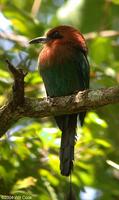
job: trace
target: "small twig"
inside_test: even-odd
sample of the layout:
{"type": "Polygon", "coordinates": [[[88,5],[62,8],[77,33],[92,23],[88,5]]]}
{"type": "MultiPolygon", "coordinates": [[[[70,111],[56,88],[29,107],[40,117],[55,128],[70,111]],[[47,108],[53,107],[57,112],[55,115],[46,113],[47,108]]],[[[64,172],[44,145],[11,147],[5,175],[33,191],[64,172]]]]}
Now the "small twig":
{"type": "Polygon", "coordinates": [[[4,31],[5,32],[0,32],[0,37],[1,39],[5,39],[10,41],[15,42],[19,44],[24,47],[28,45],[28,41],[27,37],[21,35],[17,35],[14,33],[8,33],[4,31]]]}
{"type": "Polygon", "coordinates": [[[84,35],[86,40],[92,40],[100,36],[101,37],[112,37],[119,36],[119,31],[113,30],[103,30],[105,31],[95,32],[90,32],[84,35]]]}
{"type": "Polygon", "coordinates": [[[15,107],[18,106],[19,106],[23,105],[24,101],[24,77],[26,76],[26,72],[25,74],[22,69],[18,69],[14,67],[12,63],[7,59],[6,58],[6,63],[7,61],[9,71],[12,73],[14,79],[13,90],[13,102],[15,107]]]}
{"type": "Polygon", "coordinates": [[[32,16],[35,17],[39,11],[41,3],[41,0],[34,0],[31,12],[32,16]]]}

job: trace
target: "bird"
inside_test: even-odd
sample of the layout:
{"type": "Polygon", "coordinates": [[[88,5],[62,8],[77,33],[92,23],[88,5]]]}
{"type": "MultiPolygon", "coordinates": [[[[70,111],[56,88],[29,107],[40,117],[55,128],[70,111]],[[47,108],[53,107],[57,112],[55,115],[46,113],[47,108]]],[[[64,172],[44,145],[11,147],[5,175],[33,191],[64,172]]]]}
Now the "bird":
{"type": "MultiPolygon", "coordinates": [[[[86,42],[84,37],[79,30],[71,26],[67,25],[61,25],[51,29],[42,37],[38,37],[33,39],[29,41],[29,44],[43,43],[43,47],[39,53],[38,62],[39,70],[43,80],[46,90],[47,96],[53,97],[57,97],[70,95],[75,93],[79,91],[85,90],[89,88],[89,76],[90,70],[89,63],[87,58],[88,50],[86,42]]],[[[54,116],[56,123],[61,131],[62,132],[60,150],[60,171],[63,176],[67,176],[71,175],[73,169],[74,161],[74,148],[76,141],[76,136],[77,120],[79,119],[81,127],[83,125],[86,112],[81,112],[73,114],[66,114],[58,116],[54,116]]]]}

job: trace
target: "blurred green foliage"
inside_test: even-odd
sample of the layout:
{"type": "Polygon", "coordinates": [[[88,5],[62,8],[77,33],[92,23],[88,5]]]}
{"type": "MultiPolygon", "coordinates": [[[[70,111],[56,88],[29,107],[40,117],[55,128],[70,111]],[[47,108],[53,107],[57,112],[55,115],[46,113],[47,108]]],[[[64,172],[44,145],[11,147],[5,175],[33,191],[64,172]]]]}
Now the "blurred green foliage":
{"type": "MultiPolygon", "coordinates": [[[[12,78],[8,71],[5,61],[8,57],[16,67],[21,67],[29,72],[25,79],[26,83],[25,87],[26,95],[33,97],[39,97],[44,96],[44,90],[41,77],[37,71],[37,58],[40,46],[28,46],[23,42],[42,35],[50,28],[62,24],[69,24],[79,29],[85,34],[92,32],[97,33],[97,37],[87,40],[89,51],[89,60],[91,68],[91,88],[97,88],[113,86],[119,84],[119,36],[107,37],[102,37],[98,35],[98,31],[109,30],[119,31],[119,0],[57,0],[27,0],[23,1],[19,0],[1,0],[0,3],[0,92],[0,106],[7,100],[12,84],[12,78]],[[20,42],[18,36],[24,36],[24,41],[20,42]],[[7,36],[5,40],[1,35],[1,33],[7,36]],[[9,33],[13,36],[11,40],[8,36],[9,33]]],[[[0,195],[29,195],[32,199],[41,200],[63,200],[69,188],[69,180],[60,175],[59,164],[60,131],[57,128],[52,118],[46,118],[38,120],[34,119],[25,118],[20,120],[9,129],[6,136],[0,139],[0,195]]],[[[78,137],[75,150],[75,165],[72,177],[73,186],[77,199],[86,200],[115,200],[119,199],[119,112],[119,105],[108,105],[95,111],[91,111],[87,115],[83,129],[78,128],[78,137]]]]}

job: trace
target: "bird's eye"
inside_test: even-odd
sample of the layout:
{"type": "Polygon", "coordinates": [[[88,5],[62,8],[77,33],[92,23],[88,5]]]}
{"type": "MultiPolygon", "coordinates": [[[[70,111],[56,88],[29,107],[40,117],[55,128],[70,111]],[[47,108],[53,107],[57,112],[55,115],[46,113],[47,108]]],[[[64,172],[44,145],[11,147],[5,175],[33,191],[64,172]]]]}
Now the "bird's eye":
{"type": "Polygon", "coordinates": [[[56,31],[52,33],[51,38],[54,39],[58,39],[62,38],[62,35],[57,31],[56,31]]]}

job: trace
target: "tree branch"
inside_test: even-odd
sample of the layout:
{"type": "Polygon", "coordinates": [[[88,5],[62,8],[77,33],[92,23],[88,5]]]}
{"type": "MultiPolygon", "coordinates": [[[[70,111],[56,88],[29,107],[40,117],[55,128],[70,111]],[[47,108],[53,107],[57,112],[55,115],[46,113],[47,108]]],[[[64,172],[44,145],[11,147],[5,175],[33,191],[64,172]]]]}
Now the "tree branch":
{"type": "MultiPolygon", "coordinates": [[[[27,46],[28,46],[28,41],[29,41],[27,37],[21,35],[17,35],[14,33],[0,32],[0,38],[2,39],[6,39],[10,41],[15,42],[24,47],[27,46]]],[[[86,34],[84,34],[85,39],[88,40],[92,40],[100,36],[101,37],[114,37],[119,36],[119,31],[113,30],[103,30],[105,31],[95,32],[90,32],[86,34]]]]}
{"type": "Polygon", "coordinates": [[[113,87],[94,90],[87,90],[78,92],[78,93],[63,97],[47,98],[39,98],[39,99],[24,97],[24,77],[25,75],[21,69],[17,69],[7,60],[8,65],[9,69],[13,75],[14,80],[14,84],[12,98],[9,99],[7,103],[0,108],[0,137],[4,135],[7,130],[16,122],[21,118],[26,117],[38,118],[42,117],[59,115],[64,114],[69,114],[81,112],[99,108],[99,107],[104,106],[110,104],[119,103],[119,86],[117,87],[113,87]]]}

